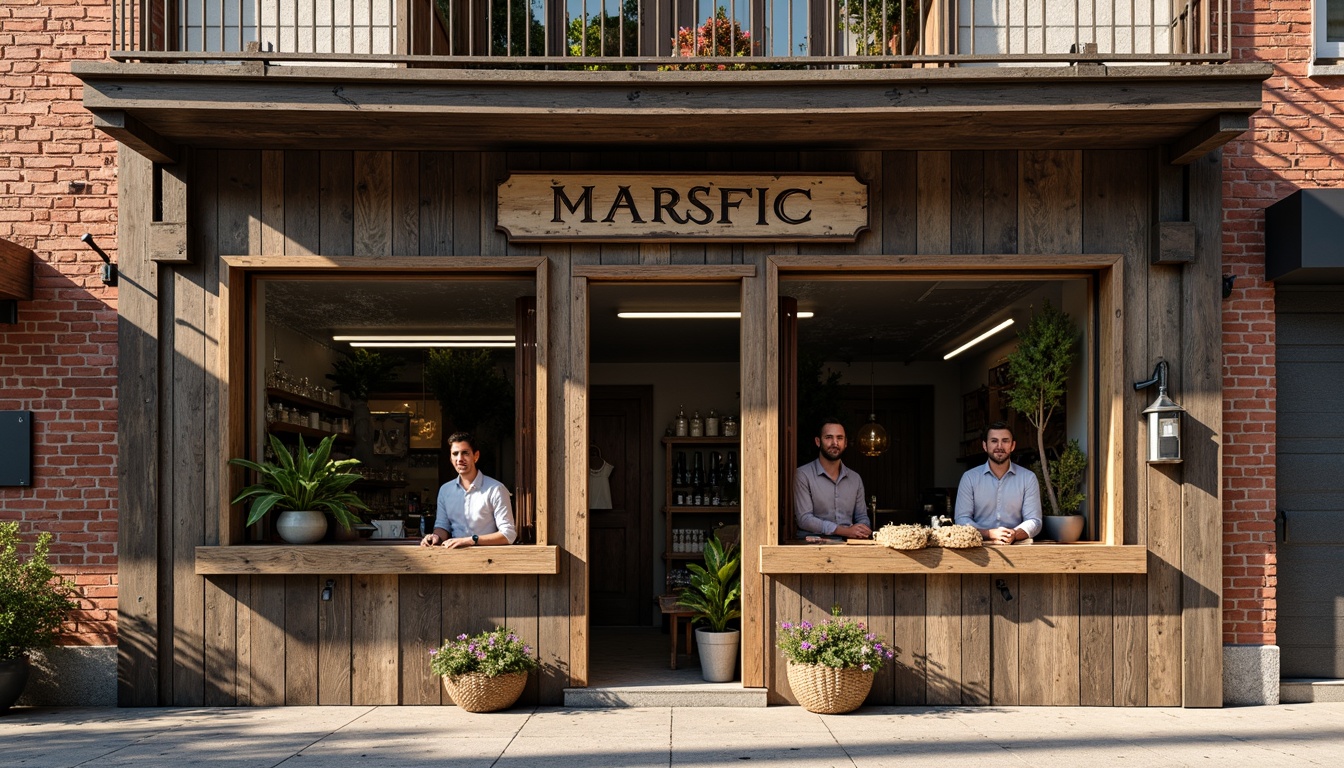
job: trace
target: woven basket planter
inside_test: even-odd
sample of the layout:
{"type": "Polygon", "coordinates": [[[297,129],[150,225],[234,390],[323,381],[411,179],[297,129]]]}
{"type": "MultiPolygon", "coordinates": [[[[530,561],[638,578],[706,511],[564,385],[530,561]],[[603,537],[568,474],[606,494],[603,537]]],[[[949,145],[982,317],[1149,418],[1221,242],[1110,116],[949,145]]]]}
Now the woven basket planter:
{"type": "Polygon", "coordinates": [[[471,712],[490,712],[508,708],[514,704],[520,696],[527,682],[527,672],[519,672],[491,677],[478,673],[473,673],[443,678],[445,687],[454,702],[464,710],[471,712]]]}
{"type": "Polygon", "coordinates": [[[871,689],[875,674],[872,670],[865,672],[857,668],[836,668],[818,665],[787,663],[787,676],[791,689],[801,705],[811,712],[825,714],[837,714],[850,712],[861,706],[871,689]]]}

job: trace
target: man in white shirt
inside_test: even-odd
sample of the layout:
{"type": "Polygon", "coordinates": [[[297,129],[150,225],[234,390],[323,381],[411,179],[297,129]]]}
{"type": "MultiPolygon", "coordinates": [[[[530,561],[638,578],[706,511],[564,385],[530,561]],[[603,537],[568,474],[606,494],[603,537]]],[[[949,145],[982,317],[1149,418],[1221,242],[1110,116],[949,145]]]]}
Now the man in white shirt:
{"type": "Polygon", "coordinates": [[[1038,481],[1034,473],[1011,462],[1011,455],[1015,447],[1014,434],[1005,422],[993,422],[985,431],[982,445],[988,456],[987,463],[966,471],[960,481],[954,512],[955,524],[972,525],[980,531],[984,539],[992,543],[1010,544],[1037,536],[1043,524],[1038,481]]]}
{"type": "Polygon", "coordinates": [[[517,537],[509,491],[498,481],[477,470],[480,452],[474,448],[474,438],[470,433],[460,432],[451,435],[448,440],[451,461],[459,477],[442,486],[439,492],[434,530],[422,539],[421,547],[442,546],[448,548],[503,545],[511,544],[517,537]]]}

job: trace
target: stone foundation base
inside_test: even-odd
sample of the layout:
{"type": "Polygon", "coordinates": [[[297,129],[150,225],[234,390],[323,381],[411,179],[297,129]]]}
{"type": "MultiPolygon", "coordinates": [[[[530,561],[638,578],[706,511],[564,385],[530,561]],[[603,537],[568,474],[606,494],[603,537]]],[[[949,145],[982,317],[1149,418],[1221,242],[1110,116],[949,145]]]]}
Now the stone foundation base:
{"type": "Polygon", "coordinates": [[[31,652],[30,657],[33,668],[24,694],[16,703],[20,706],[117,706],[117,682],[116,678],[117,646],[62,646],[31,652]]]}
{"type": "Polygon", "coordinates": [[[1280,648],[1275,645],[1224,645],[1223,697],[1225,705],[1276,705],[1280,703],[1280,648]]]}

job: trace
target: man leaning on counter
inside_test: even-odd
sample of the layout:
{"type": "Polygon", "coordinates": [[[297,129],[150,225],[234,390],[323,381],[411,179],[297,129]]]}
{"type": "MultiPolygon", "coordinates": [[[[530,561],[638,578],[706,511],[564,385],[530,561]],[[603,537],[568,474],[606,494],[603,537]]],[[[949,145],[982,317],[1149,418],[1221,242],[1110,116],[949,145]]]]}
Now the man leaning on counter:
{"type": "Polygon", "coordinates": [[[474,438],[470,433],[456,432],[448,438],[450,458],[459,477],[441,486],[438,496],[434,530],[422,539],[420,547],[442,546],[446,548],[505,545],[512,544],[517,535],[512,512],[510,494],[503,484],[476,469],[480,453],[474,446],[474,438]]]}
{"type": "Polygon", "coordinates": [[[999,421],[989,425],[984,432],[982,446],[988,457],[987,463],[964,472],[959,485],[954,512],[955,523],[959,525],[973,525],[987,542],[1009,544],[1032,538],[1040,532],[1043,524],[1038,481],[1034,473],[1013,463],[1010,458],[1015,448],[1014,434],[1005,422],[999,421]]]}

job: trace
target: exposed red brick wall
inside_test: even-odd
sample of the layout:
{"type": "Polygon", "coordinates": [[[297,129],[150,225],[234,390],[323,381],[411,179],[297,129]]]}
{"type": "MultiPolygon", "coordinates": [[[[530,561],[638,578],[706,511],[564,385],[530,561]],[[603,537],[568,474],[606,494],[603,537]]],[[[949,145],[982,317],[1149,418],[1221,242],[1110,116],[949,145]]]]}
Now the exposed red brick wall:
{"type": "Polygon", "coordinates": [[[19,324],[0,326],[0,409],[34,411],[34,485],[30,488],[0,487],[0,520],[18,520],[25,541],[44,530],[53,533],[52,563],[79,587],[81,607],[68,624],[64,643],[108,644],[116,641],[116,371],[117,345],[116,290],[102,285],[100,258],[78,240],[85,231],[116,259],[116,144],[92,128],[92,117],[81,107],[82,84],[70,74],[70,60],[105,58],[110,43],[111,5],[107,0],[7,0],[0,7],[0,236],[36,251],[34,301],[19,302],[19,324]]]}
{"type": "Polygon", "coordinates": [[[1275,509],[1275,307],[1273,286],[1264,281],[1264,209],[1299,188],[1344,185],[1344,130],[1341,118],[1344,90],[1337,79],[1318,82],[1307,77],[1312,55],[1312,10],[1310,0],[1253,0],[1239,9],[1232,42],[1234,58],[1243,61],[1272,62],[1275,74],[1265,83],[1264,108],[1251,119],[1251,131],[1225,148],[1224,205],[1224,273],[1238,276],[1233,295],[1223,306],[1225,404],[1224,409],[1224,633],[1226,643],[1276,643],[1276,568],[1273,518],[1275,509]]]}

